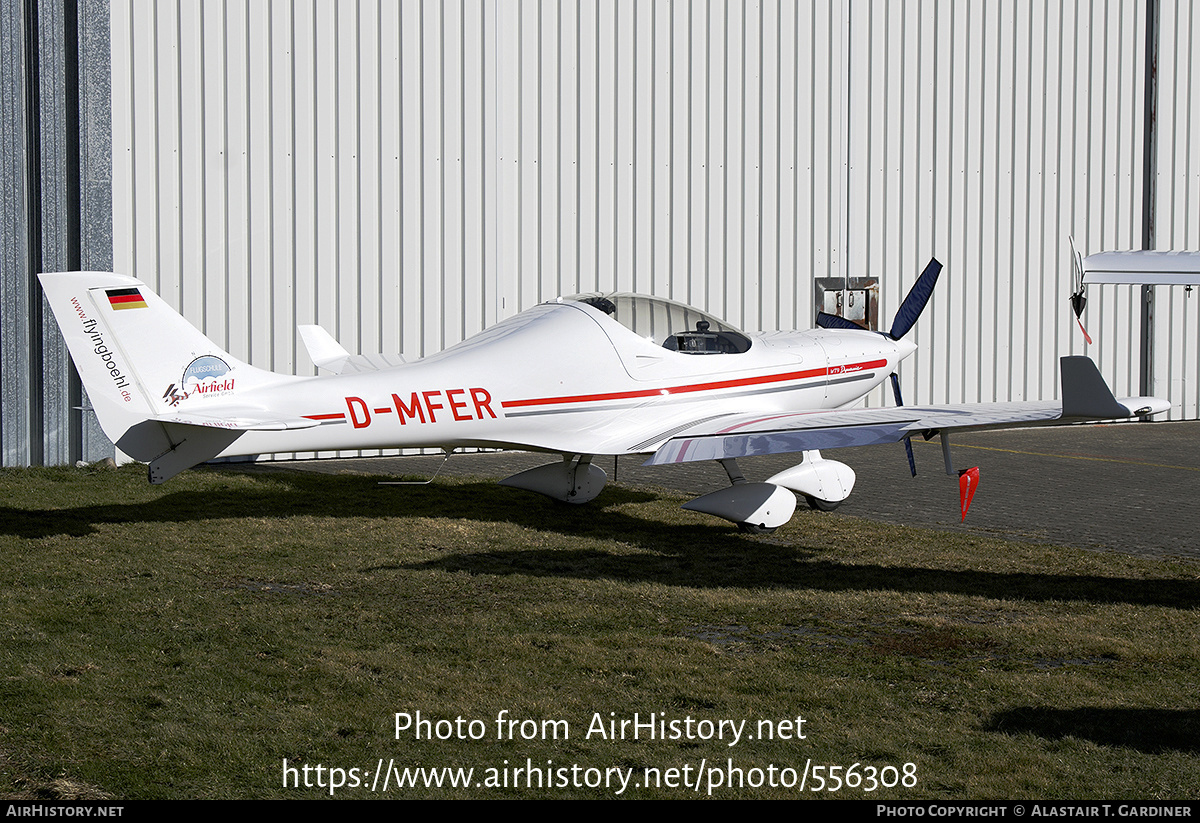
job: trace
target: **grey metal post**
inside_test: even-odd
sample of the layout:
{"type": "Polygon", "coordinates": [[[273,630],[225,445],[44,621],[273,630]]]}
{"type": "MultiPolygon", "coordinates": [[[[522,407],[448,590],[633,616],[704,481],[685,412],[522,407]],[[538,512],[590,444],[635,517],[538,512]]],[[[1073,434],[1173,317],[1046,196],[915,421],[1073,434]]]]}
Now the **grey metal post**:
{"type": "MultiPolygon", "coordinates": [[[[1159,0],[1148,0],[1146,7],[1146,50],[1144,73],[1144,126],[1142,217],[1142,249],[1155,249],[1154,214],[1156,203],[1157,143],[1157,78],[1159,27],[1159,0]]],[[[1142,285],[1140,292],[1140,369],[1139,393],[1144,396],[1153,395],[1153,332],[1154,292],[1152,286],[1142,285]]]]}

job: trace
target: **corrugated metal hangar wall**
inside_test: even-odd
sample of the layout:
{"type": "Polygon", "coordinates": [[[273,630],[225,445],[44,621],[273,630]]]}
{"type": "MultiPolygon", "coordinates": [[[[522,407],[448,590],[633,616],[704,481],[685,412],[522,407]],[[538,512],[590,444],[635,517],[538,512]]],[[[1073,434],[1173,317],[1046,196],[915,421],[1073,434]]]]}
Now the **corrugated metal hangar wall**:
{"type": "Polygon", "coordinates": [[[0,5],[0,194],[4,217],[0,237],[0,466],[59,464],[83,458],[93,460],[114,452],[92,415],[79,412],[84,401],[63,342],[36,280],[37,272],[84,268],[112,269],[111,143],[109,77],[109,8],[107,0],[5,0],[0,5]]]}
{"type": "MultiPolygon", "coordinates": [[[[1083,253],[1118,248],[1200,248],[1200,13],[1187,0],[1019,3],[936,0],[827,2],[460,0],[445,2],[139,2],[111,0],[112,266],[142,278],[233,354],[268,369],[312,373],[294,326],[320,322],[351,350],[428,354],[541,300],[579,291],[637,290],[693,303],[748,329],[811,326],[817,277],[878,277],[881,323],[886,324],[928,256],[947,264],[939,292],[913,334],[921,349],[902,371],[905,397],[919,403],[1056,397],[1058,355],[1090,353],[1119,395],[1139,393],[1140,294],[1135,287],[1093,287],[1086,322],[1097,343],[1086,347],[1068,311],[1071,235],[1083,253]]],[[[1200,346],[1196,300],[1181,287],[1154,290],[1152,391],[1171,397],[1176,418],[1198,417],[1200,346]]]]}

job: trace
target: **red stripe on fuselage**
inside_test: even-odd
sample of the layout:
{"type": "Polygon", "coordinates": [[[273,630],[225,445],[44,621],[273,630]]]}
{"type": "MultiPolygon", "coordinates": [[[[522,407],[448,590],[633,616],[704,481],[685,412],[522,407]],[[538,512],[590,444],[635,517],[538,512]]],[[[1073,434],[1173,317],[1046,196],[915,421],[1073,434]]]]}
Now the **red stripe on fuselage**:
{"type": "Polygon", "coordinates": [[[827,376],[862,370],[885,367],[888,360],[882,359],[861,363],[778,374],[653,389],[583,395],[564,396],[507,401],[502,402],[502,408],[516,408],[541,405],[551,405],[649,397],[707,391],[827,376]]]}

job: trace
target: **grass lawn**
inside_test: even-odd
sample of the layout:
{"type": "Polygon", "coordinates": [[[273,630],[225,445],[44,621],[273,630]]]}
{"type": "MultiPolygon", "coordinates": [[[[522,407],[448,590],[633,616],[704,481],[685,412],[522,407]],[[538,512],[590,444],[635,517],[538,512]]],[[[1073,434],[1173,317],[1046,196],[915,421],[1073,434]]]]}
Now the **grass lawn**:
{"type": "Polygon", "coordinates": [[[36,469],[0,471],[0,792],[11,798],[527,797],[1200,798],[1200,566],[891,526],[804,510],[772,536],[747,536],[721,521],[679,509],[680,498],[611,485],[594,503],[576,508],[486,482],[440,480],[429,486],[386,487],[367,476],[193,470],[160,487],[146,485],[143,469],[36,469]]]}

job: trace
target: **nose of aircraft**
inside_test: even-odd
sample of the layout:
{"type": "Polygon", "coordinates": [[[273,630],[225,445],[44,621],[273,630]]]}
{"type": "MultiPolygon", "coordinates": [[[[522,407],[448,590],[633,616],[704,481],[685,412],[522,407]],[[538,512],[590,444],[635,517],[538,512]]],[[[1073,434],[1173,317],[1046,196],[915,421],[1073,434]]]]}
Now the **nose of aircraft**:
{"type": "Polygon", "coordinates": [[[904,360],[916,351],[916,345],[910,341],[905,339],[892,340],[897,352],[897,362],[904,360]]]}

